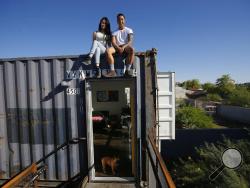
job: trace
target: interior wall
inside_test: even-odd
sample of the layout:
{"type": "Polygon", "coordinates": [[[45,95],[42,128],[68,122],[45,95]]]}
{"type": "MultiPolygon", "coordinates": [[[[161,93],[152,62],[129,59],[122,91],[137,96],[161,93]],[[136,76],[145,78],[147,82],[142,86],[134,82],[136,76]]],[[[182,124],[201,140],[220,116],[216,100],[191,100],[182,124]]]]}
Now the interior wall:
{"type": "Polygon", "coordinates": [[[127,97],[125,93],[125,88],[127,87],[131,87],[131,80],[130,82],[125,80],[107,80],[105,81],[99,81],[93,82],[91,83],[92,93],[92,103],[93,111],[109,111],[109,114],[112,115],[117,115],[119,116],[123,107],[126,107],[127,101],[127,97]],[[116,90],[119,92],[118,101],[110,102],[97,102],[97,91],[114,91],[116,90]]]}

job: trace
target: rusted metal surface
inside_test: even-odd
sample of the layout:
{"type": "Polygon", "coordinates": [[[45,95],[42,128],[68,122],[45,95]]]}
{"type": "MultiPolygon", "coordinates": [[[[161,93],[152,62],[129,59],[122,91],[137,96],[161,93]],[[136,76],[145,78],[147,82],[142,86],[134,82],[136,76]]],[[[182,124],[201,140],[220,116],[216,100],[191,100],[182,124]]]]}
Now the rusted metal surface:
{"type": "Polygon", "coordinates": [[[152,169],[154,173],[153,174],[154,177],[149,177],[151,178],[151,182],[149,179],[149,185],[152,185],[149,187],[153,187],[172,188],[176,188],[176,187],[170,174],[161,156],[151,133],[148,136],[148,140],[147,147],[148,153],[150,160],[149,164],[151,165],[153,169],[152,169]]]}
{"type": "MultiPolygon", "coordinates": [[[[162,104],[162,100],[159,100],[159,90],[161,91],[169,89],[164,87],[171,87],[171,91],[174,87],[173,80],[165,80],[169,82],[161,84],[159,89],[158,81],[157,66],[156,57],[157,51],[155,49],[147,53],[147,56],[145,56],[145,62],[141,75],[145,81],[141,83],[144,87],[143,96],[142,94],[143,101],[142,108],[144,105],[144,115],[145,113],[144,122],[145,127],[144,132],[142,131],[144,138],[142,141],[143,146],[142,155],[142,167],[144,172],[147,172],[147,174],[143,174],[143,180],[146,179],[152,187],[175,187],[171,177],[167,170],[165,165],[159,153],[160,149],[160,137],[159,137],[161,129],[159,129],[162,112],[158,111],[162,104]],[[151,151],[148,150],[151,145],[151,151]],[[147,152],[145,151],[147,147],[147,152]],[[147,136],[150,135],[150,137],[147,136]],[[154,160],[154,162],[151,161],[154,160]]],[[[173,79],[172,73],[163,73],[171,76],[173,79]]],[[[174,104],[172,100],[170,104],[174,104]]]]}
{"type": "MultiPolygon", "coordinates": [[[[37,167],[35,163],[34,163],[28,167],[21,173],[16,176],[9,181],[9,182],[2,186],[2,188],[12,188],[20,185],[18,184],[20,183],[28,176],[32,174],[37,172],[37,167]]],[[[37,181],[35,180],[34,184],[34,188],[37,188],[37,181]]]]}

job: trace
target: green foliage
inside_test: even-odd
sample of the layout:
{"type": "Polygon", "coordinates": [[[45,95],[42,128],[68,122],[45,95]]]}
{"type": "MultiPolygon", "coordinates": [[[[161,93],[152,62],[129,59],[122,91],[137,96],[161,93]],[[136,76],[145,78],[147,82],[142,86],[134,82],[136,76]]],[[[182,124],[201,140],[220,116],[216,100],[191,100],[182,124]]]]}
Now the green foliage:
{"type": "Polygon", "coordinates": [[[176,85],[180,87],[184,87],[185,82],[177,82],[176,85]]]}
{"type": "Polygon", "coordinates": [[[215,93],[209,94],[211,93],[207,94],[206,98],[204,99],[208,101],[213,101],[218,102],[222,101],[222,100],[221,96],[215,93]]]}
{"type": "MultiPolygon", "coordinates": [[[[235,81],[231,78],[229,74],[226,74],[217,79],[215,84],[208,82],[203,84],[202,87],[203,90],[207,91],[207,96],[201,98],[202,100],[209,101],[221,102],[232,105],[244,107],[250,107],[250,82],[239,84],[235,84],[235,81]]],[[[199,80],[195,79],[191,80],[188,80],[179,84],[181,85],[187,89],[197,89],[201,88],[201,84],[200,84],[199,80]]]]}
{"type": "Polygon", "coordinates": [[[185,128],[183,129],[190,128],[215,128],[218,126],[214,124],[213,121],[212,117],[206,115],[204,111],[200,109],[189,106],[185,106],[181,108],[180,107],[177,111],[176,118],[176,123],[178,128],[185,128]]]}
{"type": "Polygon", "coordinates": [[[177,187],[197,187],[212,188],[216,187],[239,188],[246,188],[250,186],[250,157],[249,159],[250,153],[250,142],[247,140],[239,140],[233,142],[225,138],[223,142],[219,142],[215,144],[211,143],[210,144],[206,143],[205,146],[200,147],[195,149],[199,158],[195,160],[190,157],[187,159],[181,159],[177,162],[173,164],[173,167],[170,171],[174,181],[177,187]],[[221,165],[221,156],[224,150],[230,147],[234,147],[238,149],[243,152],[243,164],[239,169],[235,170],[225,168],[221,174],[213,181],[209,181],[209,175],[216,169],[221,165]]]}
{"type": "Polygon", "coordinates": [[[215,93],[217,90],[217,88],[215,84],[208,82],[206,84],[205,82],[202,86],[202,89],[208,92],[209,93],[215,93]]]}
{"type": "Polygon", "coordinates": [[[247,89],[249,92],[250,90],[250,82],[248,82],[244,83],[236,84],[236,87],[240,86],[238,87],[243,87],[247,89]]]}
{"type": "Polygon", "coordinates": [[[191,79],[193,80],[188,80],[184,82],[184,87],[189,90],[193,89],[197,89],[201,88],[201,85],[198,79],[191,79]]]}
{"type": "Polygon", "coordinates": [[[240,86],[241,87],[237,87],[229,96],[227,102],[228,104],[237,106],[246,107],[250,107],[250,92],[246,87],[240,86]]]}
{"type": "Polygon", "coordinates": [[[187,103],[185,99],[176,99],[176,107],[180,107],[178,108],[185,106],[187,106],[187,103]]]}
{"type": "Polygon", "coordinates": [[[216,80],[216,84],[218,92],[218,94],[220,94],[222,98],[227,98],[232,92],[235,88],[235,81],[232,79],[231,79],[230,75],[226,74],[228,75],[223,75],[219,78],[216,80]]]}

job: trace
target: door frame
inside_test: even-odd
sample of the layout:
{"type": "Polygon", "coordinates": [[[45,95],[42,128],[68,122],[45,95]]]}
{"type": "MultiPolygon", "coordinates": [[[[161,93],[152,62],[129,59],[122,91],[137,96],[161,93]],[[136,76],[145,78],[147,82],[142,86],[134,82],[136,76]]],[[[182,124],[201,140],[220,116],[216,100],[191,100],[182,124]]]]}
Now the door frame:
{"type": "MultiPolygon", "coordinates": [[[[140,154],[140,151],[138,151],[138,138],[140,138],[140,132],[141,112],[141,108],[138,104],[138,83],[137,79],[132,78],[131,81],[132,88],[130,89],[134,89],[134,96],[130,96],[130,97],[134,97],[134,106],[133,106],[135,114],[134,115],[135,120],[134,123],[135,139],[134,143],[135,145],[135,153],[134,157],[135,165],[135,172],[134,176],[128,177],[111,177],[113,176],[105,177],[97,177],[95,176],[94,155],[94,140],[93,133],[92,112],[92,87],[91,82],[97,80],[93,79],[89,79],[85,80],[85,89],[86,119],[87,141],[88,169],[89,181],[99,181],[106,182],[104,181],[127,182],[135,182],[138,177],[138,173],[140,166],[140,162],[139,158],[140,154]],[[138,125],[139,123],[139,127],[138,129],[138,125]]],[[[119,82],[123,79],[118,79],[119,82]]]]}

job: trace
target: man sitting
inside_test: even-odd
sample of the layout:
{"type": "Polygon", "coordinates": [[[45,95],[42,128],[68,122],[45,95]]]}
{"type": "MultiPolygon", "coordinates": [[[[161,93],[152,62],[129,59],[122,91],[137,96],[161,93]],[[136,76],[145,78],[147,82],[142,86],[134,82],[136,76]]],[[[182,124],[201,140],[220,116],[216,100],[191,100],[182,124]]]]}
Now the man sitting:
{"type": "Polygon", "coordinates": [[[106,52],[107,56],[107,59],[111,69],[109,73],[103,76],[108,77],[115,77],[116,75],[116,73],[114,67],[114,59],[113,54],[116,52],[120,53],[118,54],[123,54],[121,53],[125,52],[129,55],[127,55],[126,66],[125,76],[130,77],[132,77],[132,74],[130,70],[134,60],[134,50],[132,46],[133,34],[133,30],[127,27],[125,27],[125,15],[121,13],[120,12],[117,16],[118,30],[114,31],[112,34],[112,43],[113,47],[108,48],[106,52]]]}

